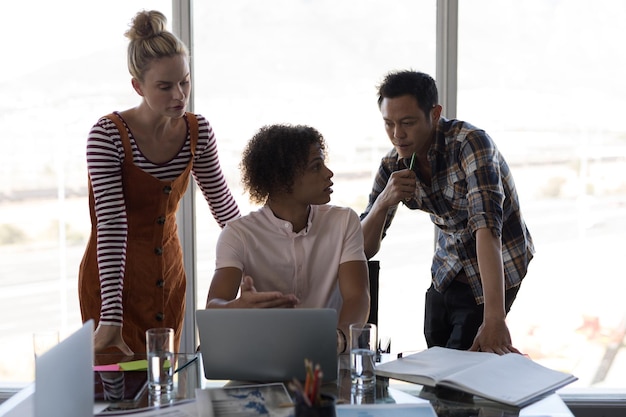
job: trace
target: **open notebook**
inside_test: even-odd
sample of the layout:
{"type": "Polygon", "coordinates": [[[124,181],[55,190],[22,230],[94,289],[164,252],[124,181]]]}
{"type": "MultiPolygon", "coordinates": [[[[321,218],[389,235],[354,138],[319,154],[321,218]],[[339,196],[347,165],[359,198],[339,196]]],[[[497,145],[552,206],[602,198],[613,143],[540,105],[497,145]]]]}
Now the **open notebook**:
{"type": "Polygon", "coordinates": [[[325,382],[337,379],[338,358],[336,352],[336,336],[337,314],[334,309],[217,309],[197,310],[196,315],[205,375],[207,379],[221,379],[257,382],[268,382],[289,381],[294,378],[305,380],[305,358],[321,366],[325,382]]]}

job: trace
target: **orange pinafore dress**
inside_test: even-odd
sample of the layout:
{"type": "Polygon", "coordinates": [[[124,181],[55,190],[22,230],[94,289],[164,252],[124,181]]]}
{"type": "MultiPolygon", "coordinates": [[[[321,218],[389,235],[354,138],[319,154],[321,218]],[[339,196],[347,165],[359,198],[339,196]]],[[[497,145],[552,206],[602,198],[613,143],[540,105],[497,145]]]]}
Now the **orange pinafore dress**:
{"type": "MultiPolygon", "coordinates": [[[[133,352],[146,353],[145,332],[148,328],[163,327],[172,327],[175,333],[175,348],[178,352],[182,332],[185,308],[186,278],[183,263],[182,249],[178,236],[176,218],[178,205],[188,186],[198,135],[198,123],[193,113],[186,113],[191,145],[191,158],[185,170],[174,181],[162,181],[145,172],[134,164],[130,141],[126,128],[118,115],[112,114],[106,116],[115,123],[120,133],[125,153],[122,169],[123,189],[125,201],[128,227],[125,270],[122,298],[123,312],[123,338],[133,352]]],[[[99,321],[101,305],[100,282],[97,260],[97,224],[92,186],[89,181],[89,203],[92,227],[91,234],[79,271],[79,295],[82,320],[93,319],[96,326],[99,321]]]]}

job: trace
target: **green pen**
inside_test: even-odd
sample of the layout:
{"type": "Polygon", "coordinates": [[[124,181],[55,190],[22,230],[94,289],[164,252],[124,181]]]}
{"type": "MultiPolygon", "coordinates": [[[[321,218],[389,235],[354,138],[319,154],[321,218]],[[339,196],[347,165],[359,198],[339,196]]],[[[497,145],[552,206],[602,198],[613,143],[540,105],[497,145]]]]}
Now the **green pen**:
{"type": "MultiPolygon", "coordinates": [[[[411,160],[409,166],[409,170],[411,170],[412,172],[413,168],[415,159],[415,151],[412,155],[411,160]]],[[[408,197],[404,199],[406,202],[410,201],[410,199],[412,198],[408,197]]]]}

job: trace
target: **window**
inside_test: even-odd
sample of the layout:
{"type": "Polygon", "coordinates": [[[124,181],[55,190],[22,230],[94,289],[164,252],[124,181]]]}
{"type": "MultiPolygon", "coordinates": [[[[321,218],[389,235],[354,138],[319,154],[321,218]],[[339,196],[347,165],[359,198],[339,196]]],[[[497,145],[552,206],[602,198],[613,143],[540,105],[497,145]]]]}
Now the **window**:
{"type": "MultiPolygon", "coordinates": [[[[390,148],[376,102],[376,85],[390,69],[416,68],[435,74],[436,2],[407,0],[389,2],[385,0],[363,1],[314,1],[271,0],[260,2],[226,0],[194,3],[194,60],[195,110],[209,118],[216,133],[221,162],[229,184],[244,213],[254,210],[240,186],[238,165],[243,146],[261,126],[277,122],[312,125],[323,134],[328,144],[328,165],[335,173],[331,204],[349,206],[359,213],[365,209],[374,174],[381,158],[390,148]]],[[[393,347],[402,350],[425,348],[422,335],[422,293],[428,287],[432,225],[426,217],[400,209],[393,228],[377,258],[381,258],[381,294],[379,310],[379,326],[382,337],[392,336],[393,347]],[[408,317],[413,324],[409,329],[398,317],[408,317]],[[419,276],[410,272],[414,264],[422,272],[419,276]],[[414,245],[417,240],[423,249],[416,255],[414,245]]],[[[198,305],[203,307],[215,265],[214,256],[219,229],[210,215],[202,196],[197,192],[198,286],[198,305]]]]}
{"type": "MultiPolygon", "coordinates": [[[[496,141],[513,169],[526,219],[538,252],[508,319],[516,345],[543,364],[579,375],[578,388],[623,389],[625,316],[622,305],[621,239],[626,233],[626,133],[618,113],[626,107],[626,82],[621,74],[626,64],[626,55],[617,43],[626,35],[620,20],[626,8],[620,0],[584,1],[549,1],[477,0],[459,3],[458,117],[485,129],[496,141]]],[[[5,64],[0,69],[0,87],[4,98],[0,115],[0,170],[3,179],[0,198],[0,386],[33,379],[32,333],[57,328],[63,336],[81,325],[75,280],[90,228],[86,197],[85,140],[90,127],[101,115],[138,104],[127,70],[124,32],[133,15],[142,8],[162,10],[171,19],[171,2],[129,0],[111,8],[76,0],[55,3],[36,1],[3,3],[0,10],[7,18],[0,30],[4,42],[5,64]]],[[[238,165],[241,148],[261,125],[277,122],[310,124],[320,130],[329,144],[329,166],[335,173],[332,203],[364,210],[378,160],[389,148],[375,100],[375,85],[391,69],[410,68],[436,74],[435,19],[437,2],[433,0],[310,1],[298,0],[211,0],[193,4],[195,111],[206,116],[213,125],[225,174],[244,213],[253,210],[240,187],[238,165]]],[[[377,258],[381,261],[380,336],[391,338],[393,352],[424,349],[422,332],[423,294],[429,284],[432,238],[429,217],[401,209],[377,258]]],[[[197,304],[203,307],[214,266],[214,248],[219,230],[200,193],[196,193],[197,267],[197,304]]]]}
{"type": "Polygon", "coordinates": [[[623,272],[617,261],[623,257],[622,243],[626,228],[626,129],[620,121],[626,105],[626,82],[621,73],[626,64],[626,54],[618,44],[626,35],[622,19],[626,12],[626,3],[619,1],[545,1],[479,0],[459,3],[458,117],[486,130],[495,140],[510,164],[520,195],[523,212],[536,246],[536,255],[508,318],[515,345],[544,365],[574,373],[580,380],[570,387],[590,387],[605,389],[623,388],[626,365],[626,351],[623,347],[626,321],[623,305],[623,272]]]}
{"type": "Polygon", "coordinates": [[[61,3],[38,0],[25,2],[2,2],[0,14],[5,17],[0,32],[3,42],[3,64],[0,68],[0,88],[3,97],[0,115],[0,169],[2,180],[0,191],[0,347],[0,385],[31,381],[33,377],[33,332],[56,329],[62,338],[81,325],[77,292],[77,271],[90,231],[85,160],[85,147],[88,131],[98,118],[114,110],[121,110],[136,105],[140,100],[132,89],[126,63],[126,39],[124,34],[134,14],[144,8],[155,8],[171,17],[171,2],[130,0],[111,6],[77,0],[67,0],[61,3]]]}

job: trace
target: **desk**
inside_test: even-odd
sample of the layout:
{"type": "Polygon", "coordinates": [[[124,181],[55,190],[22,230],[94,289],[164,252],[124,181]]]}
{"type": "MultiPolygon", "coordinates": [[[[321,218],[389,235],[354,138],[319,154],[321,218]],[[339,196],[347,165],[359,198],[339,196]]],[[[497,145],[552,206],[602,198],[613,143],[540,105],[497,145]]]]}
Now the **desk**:
{"type": "MultiPolygon", "coordinates": [[[[349,358],[343,354],[338,361],[339,376],[336,382],[323,385],[323,391],[335,395],[339,403],[359,404],[376,403],[413,403],[419,398],[429,400],[439,417],[462,417],[466,416],[503,417],[573,417],[572,413],[556,393],[521,409],[514,408],[478,398],[457,393],[431,390],[421,386],[391,379],[378,378],[375,391],[365,395],[352,394],[349,370],[347,365],[349,358]]],[[[223,387],[228,381],[211,381],[204,378],[200,354],[179,354],[176,359],[175,370],[183,364],[190,363],[185,368],[177,372],[174,380],[176,401],[183,401],[195,398],[195,388],[223,387]]],[[[149,406],[148,392],[144,389],[135,399],[95,403],[94,415],[103,416],[124,410],[144,408],[149,406]]],[[[25,417],[32,414],[32,393],[35,389],[31,386],[14,396],[17,398],[6,401],[15,403],[9,411],[0,407],[0,416],[14,416],[25,417]]],[[[103,355],[96,355],[96,365],[119,363],[119,357],[103,355]]],[[[146,358],[138,354],[134,359],[146,358]]]]}
{"type": "MultiPolygon", "coordinates": [[[[573,415],[558,395],[553,394],[539,401],[521,409],[511,407],[457,392],[431,389],[418,385],[390,379],[377,378],[376,390],[367,394],[356,394],[352,392],[348,355],[340,355],[338,362],[338,378],[336,382],[323,385],[322,390],[338,398],[338,403],[355,404],[380,403],[410,403],[419,398],[429,400],[439,417],[487,416],[492,417],[573,417],[573,415]]],[[[205,379],[200,354],[180,354],[177,358],[177,368],[197,357],[191,364],[175,374],[175,395],[177,401],[195,398],[195,387],[209,388],[222,386],[229,381],[214,381],[205,379]]],[[[147,391],[135,401],[112,402],[100,412],[106,416],[107,410],[114,411],[122,409],[147,407],[149,402],[147,391]]],[[[96,363],[116,363],[116,358],[96,355],[96,363]]]]}

